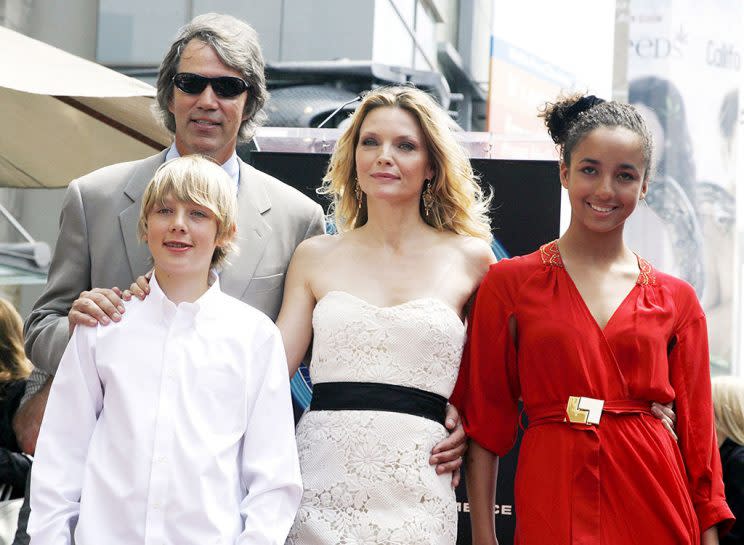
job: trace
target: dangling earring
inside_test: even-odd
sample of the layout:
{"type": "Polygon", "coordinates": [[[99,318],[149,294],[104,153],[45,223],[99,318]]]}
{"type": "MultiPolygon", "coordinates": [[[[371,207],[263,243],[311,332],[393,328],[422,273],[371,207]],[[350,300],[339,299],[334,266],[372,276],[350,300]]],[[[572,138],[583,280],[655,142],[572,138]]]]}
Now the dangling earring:
{"type": "Polygon", "coordinates": [[[428,217],[434,203],[434,196],[433,194],[431,180],[427,179],[425,181],[425,188],[422,194],[422,199],[425,212],[425,216],[428,217]]]}
{"type": "Polygon", "coordinates": [[[357,178],[355,178],[356,183],[354,189],[355,197],[357,201],[357,210],[361,209],[362,203],[362,196],[363,194],[359,183],[357,178]]]}

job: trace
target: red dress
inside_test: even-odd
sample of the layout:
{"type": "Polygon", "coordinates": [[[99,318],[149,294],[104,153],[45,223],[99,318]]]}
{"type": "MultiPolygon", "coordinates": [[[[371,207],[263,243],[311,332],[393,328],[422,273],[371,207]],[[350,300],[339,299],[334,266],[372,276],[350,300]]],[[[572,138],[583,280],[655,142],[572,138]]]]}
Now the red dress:
{"type": "Polygon", "coordinates": [[[685,282],[657,271],[639,257],[639,279],[602,331],[562,264],[556,241],[529,255],[502,261],[492,266],[479,290],[469,323],[469,336],[452,401],[460,410],[466,432],[482,446],[501,456],[512,448],[520,421],[517,403],[521,397],[529,424],[522,440],[515,485],[517,527],[515,543],[536,545],[700,545],[700,533],[716,523],[728,527],[734,519],[724,498],[720,459],[714,431],[705,317],[692,288],[685,282]],[[570,395],[606,400],[599,425],[566,422],[566,406],[570,395]],[[677,419],[678,445],[649,410],[652,400],[664,403],[674,400],[677,419]],[[517,325],[516,348],[507,324],[513,315],[517,325]]]}

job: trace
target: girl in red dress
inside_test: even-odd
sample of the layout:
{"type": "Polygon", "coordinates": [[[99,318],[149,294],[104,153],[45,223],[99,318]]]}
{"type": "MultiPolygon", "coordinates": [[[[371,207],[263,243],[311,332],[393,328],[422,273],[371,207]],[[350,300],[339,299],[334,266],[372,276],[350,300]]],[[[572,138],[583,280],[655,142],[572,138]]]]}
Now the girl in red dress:
{"type": "Polygon", "coordinates": [[[658,271],[623,244],[623,225],[647,191],[652,158],[652,140],[644,122],[633,106],[575,95],[547,106],[543,115],[550,135],[560,148],[560,181],[568,191],[572,218],[566,234],[532,254],[493,264],[480,287],[471,315],[468,341],[452,401],[461,411],[464,427],[473,440],[468,456],[467,477],[474,545],[495,544],[493,508],[498,457],[512,449],[520,419],[518,403],[521,398],[528,422],[521,448],[515,486],[518,544],[557,545],[693,545],[718,543],[718,531],[727,529],[733,518],[726,504],[712,414],[706,320],[693,289],[687,283],[658,271]],[[676,405],[678,443],[649,411],[653,400],[676,405]]]}

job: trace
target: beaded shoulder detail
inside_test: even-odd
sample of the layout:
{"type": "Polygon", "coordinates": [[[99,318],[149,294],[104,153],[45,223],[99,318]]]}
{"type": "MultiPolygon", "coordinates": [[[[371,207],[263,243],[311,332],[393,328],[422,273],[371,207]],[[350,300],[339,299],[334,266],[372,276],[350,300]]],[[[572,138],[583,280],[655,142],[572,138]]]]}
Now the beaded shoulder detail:
{"type": "Polygon", "coordinates": [[[543,264],[564,268],[563,262],[557,244],[557,240],[545,244],[540,247],[540,252],[543,264]]]}
{"type": "Polygon", "coordinates": [[[638,261],[640,272],[636,283],[639,285],[656,285],[656,277],[652,266],[647,260],[640,256],[638,256],[638,261]]]}
{"type": "MultiPolygon", "coordinates": [[[[540,253],[543,264],[563,268],[564,266],[556,240],[540,246],[540,253]]],[[[656,285],[656,278],[653,267],[647,260],[640,256],[637,256],[639,269],[639,274],[636,283],[639,285],[656,285]]]]}

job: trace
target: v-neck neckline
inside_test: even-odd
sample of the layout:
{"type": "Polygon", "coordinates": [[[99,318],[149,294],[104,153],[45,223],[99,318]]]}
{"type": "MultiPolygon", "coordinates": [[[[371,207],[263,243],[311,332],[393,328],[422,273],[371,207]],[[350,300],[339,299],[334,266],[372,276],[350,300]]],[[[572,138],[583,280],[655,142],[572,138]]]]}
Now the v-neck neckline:
{"type": "Polygon", "coordinates": [[[606,322],[603,327],[597,319],[588,306],[581,292],[568,271],[565,266],[558,245],[558,241],[555,240],[547,244],[543,245],[540,249],[541,256],[544,264],[557,267],[562,269],[569,281],[570,285],[575,292],[585,311],[602,335],[606,338],[606,333],[609,327],[614,321],[620,310],[625,306],[637,287],[645,285],[653,285],[656,281],[655,275],[652,267],[649,262],[637,254],[635,254],[638,267],[638,275],[634,284],[625,296],[615,308],[606,322]]]}

